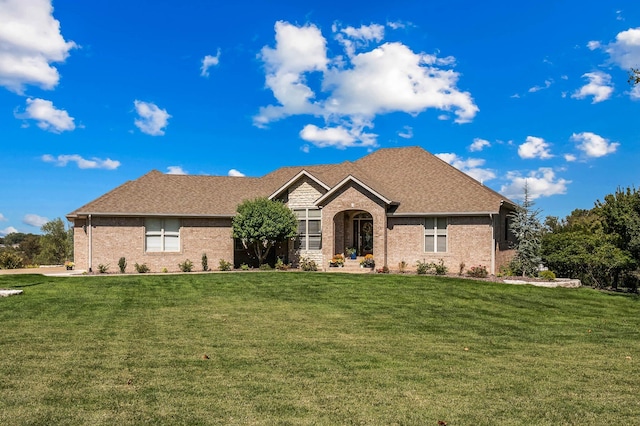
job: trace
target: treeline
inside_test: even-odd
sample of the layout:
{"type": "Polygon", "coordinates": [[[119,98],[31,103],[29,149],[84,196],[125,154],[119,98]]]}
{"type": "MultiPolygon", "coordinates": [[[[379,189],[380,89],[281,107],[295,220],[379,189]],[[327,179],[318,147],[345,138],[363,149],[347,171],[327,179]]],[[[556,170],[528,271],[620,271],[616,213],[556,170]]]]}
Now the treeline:
{"type": "Polygon", "coordinates": [[[10,233],[0,239],[0,269],[11,269],[22,268],[27,266],[61,264],[68,260],[73,260],[73,229],[66,229],[62,219],[58,218],[44,224],[41,229],[42,235],[27,233],[10,233]]]}
{"type": "Polygon", "coordinates": [[[541,262],[560,277],[577,278],[584,284],[599,287],[610,287],[617,288],[621,286],[637,289],[640,277],[640,194],[635,188],[617,189],[614,194],[607,195],[603,201],[598,200],[593,208],[589,210],[577,209],[564,219],[550,216],[546,218],[541,241],[541,262]]]}

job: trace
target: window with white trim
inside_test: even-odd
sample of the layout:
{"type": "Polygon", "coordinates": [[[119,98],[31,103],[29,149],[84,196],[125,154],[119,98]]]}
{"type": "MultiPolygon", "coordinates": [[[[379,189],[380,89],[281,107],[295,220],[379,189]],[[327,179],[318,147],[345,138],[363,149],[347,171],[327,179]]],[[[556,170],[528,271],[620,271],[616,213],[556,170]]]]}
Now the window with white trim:
{"type": "Polygon", "coordinates": [[[447,251],[447,233],[448,221],[446,217],[425,217],[424,232],[425,252],[433,252],[438,253],[447,251]]]}
{"type": "Polygon", "coordinates": [[[146,252],[180,252],[180,219],[168,218],[145,218],[145,248],[146,252]]]}
{"type": "Polygon", "coordinates": [[[298,220],[298,235],[295,241],[294,248],[304,250],[320,250],[322,245],[321,222],[321,211],[318,209],[294,209],[293,211],[298,220]]]}

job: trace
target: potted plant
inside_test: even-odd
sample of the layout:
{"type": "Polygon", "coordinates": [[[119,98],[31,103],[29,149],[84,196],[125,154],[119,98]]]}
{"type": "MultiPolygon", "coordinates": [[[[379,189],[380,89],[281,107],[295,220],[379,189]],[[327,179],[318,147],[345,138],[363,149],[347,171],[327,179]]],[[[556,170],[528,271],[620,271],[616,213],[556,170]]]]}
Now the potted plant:
{"type": "Polygon", "coordinates": [[[367,254],[364,259],[360,262],[361,267],[366,268],[373,268],[375,265],[374,258],[372,254],[367,254]]]}
{"type": "Polygon", "coordinates": [[[73,270],[74,266],[75,266],[74,262],[70,261],[65,261],[64,264],[67,270],[73,270]]]}
{"type": "Polygon", "coordinates": [[[330,268],[331,267],[343,267],[344,265],[344,257],[340,254],[335,254],[329,263],[330,268]]]}
{"type": "Polygon", "coordinates": [[[349,247],[345,249],[345,254],[351,259],[356,259],[357,253],[355,252],[357,252],[356,248],[352,247],[349,247]]]}

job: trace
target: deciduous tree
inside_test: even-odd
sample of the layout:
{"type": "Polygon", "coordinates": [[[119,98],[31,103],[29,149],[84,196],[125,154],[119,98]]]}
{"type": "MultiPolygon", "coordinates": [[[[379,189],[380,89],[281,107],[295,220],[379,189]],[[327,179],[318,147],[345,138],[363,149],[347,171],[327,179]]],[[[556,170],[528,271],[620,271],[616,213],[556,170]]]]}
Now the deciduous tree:
{"type": "Polygon", "coordinates": [[[297,230],[297,219],[291,210],[283,203],[265,198],[259,198],[245,201],[237,207],[237,213],[232,222],[233,230],[233,237],[239,239],[245,248],[253,250],[261,265],[264,263],[272,247],[278,242],[295,237],[297,230]]]}

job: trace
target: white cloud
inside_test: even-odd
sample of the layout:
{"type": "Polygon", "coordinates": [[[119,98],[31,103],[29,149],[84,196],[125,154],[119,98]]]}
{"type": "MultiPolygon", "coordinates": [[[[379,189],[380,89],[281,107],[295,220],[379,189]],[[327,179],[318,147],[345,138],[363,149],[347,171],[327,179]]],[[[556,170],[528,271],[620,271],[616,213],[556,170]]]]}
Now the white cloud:
{"type": "Polygon", "coordinates": [[[577,157],[575,155],[571,154],[565,154],[564,157],[567,162],[573,162],[577,160],[577,157]]]}
{"type": "Polygon", "coordinates": [[[167,174],[176,175],[186,175],[189,173],[180,167],[182,166],[168,166],[167,169],[167,174]]]}
{"type": "Polygon", "coordinates": [[[75,162],[80,169],[102,169],[113,170],[118,168],[122,164],[118,161],[109,159],[110,158],[105,159],[93,158],[89,160],[84,158],[77,154],[69,155],[61,155],[54,157],[48,154],[46,154],[41,157],[42,161],[47,162],[56,163],[57,166],[64,167],[70,162],[75,162]]]}
{"type": "Polygon", "coordinates": [[[209,75],[209,68],[213,66],[218,66],[221,53],[221,51],[219,47],[215,56],[207,55],[203,58],[201,68],[201,73],[200,75],[204,77],[208,77],[209,75]]]}
{"type": "Polygon", "coordinates": [[[482,151],[485,147],[490,147],[491,145],[492,144],[488,141],[480,138],[474,138],[473,143],[469,146],[469,150],[472,152],[482,151]]]}
{"type": "Polygon", "coordinates": [[[496,174],[490,169],[481,168],[485,163],[485,159],[469,158],[465,160],[453,153],[440,153],[434,155],[473,178],[482,183],[495,178],[496,174]]]}
{"type": "Polygon", "coordinates": [[[630,98],[633,100],[640,100],[640,85],[636,84],[630,92],[630,98]]]}
{"type": "Polygon", "coordinates": [[[241,172],[235,169],[230,169],[228,172],[228,176],[237,177],[243,177],[246,175],[241,172]]]}
{"type": "Polygon", "coordinates": [[[591,132],[583,132],[578,134],[574,133],[570,139],[577,144],[577,148],[585,154],[586,156],[595,158],[604,156],[615,152],[620,144],[617,142],[610,142],[609,140],[591,132]]]}
{"type": "Polygon", "coordinates": [[[532,159],[536,158],[543,159],[548,159],[553,157],[549,150],[550,145],[542,138],[532,136],[528,136],[525,142],[518,147],[518,153],[521,158],[526,159],[532,159]]]}
{"type": "Polygon", "coordinates": [[[300,147],[300,149],[301,151],[308,154],[310,151],[310,146],[307,144],[305,144],[300,147]]]}
{"type": "Polygon", "coordinates": [[[552,85],[553,81],[552,79],[548,79],[544,81],[544,86],[534,86],[529,89],[528,92],[533,93],[538,92],[538,91],[547,89],[552,85]]]}
{"type": "Polygon", "coordinates": [[[337,38],[343,45],[347,57],[337,55],[331,62],[327,56],[327,41],[317,27],[312,24],[300,27],[280,21],[276,23],[276,48],[264,46],[260,57],[265,63],[267,88],[271,90],[278,103],[261,108],[253,120],[256,126],[263,127],[271,122],[293,115],[310,115],[324,118],[326,125],[324,130],[310,124],[300,132],[303,139],[316,142],[321,146],[371,146],[377,142],[369,140],[373,135],[362,130],[371,126],[376,115],[397,112],[404,112],[414,115],[431,108],[455,114],[457,123],[471,122],[478,110],[470,94],[457,89],[458,72],[443,68],[456,62],[454,57],[439,58],[435,55],[414,52],[401,43],[385,43],[373,49],[355,54],[355,48],[383,40],[384,27],[374,24],[358,28],[348,27],[339,31],[337,38]],[[320,87],[314,91],[306,78],[315,72],[313,80],[320,87]],[[353,142],[352,137],[363,138],[353,142]],[[336,139],[335,145],[329,142],[336,139]]]}
{"type": "Polygon", "coordinates": [[[399,137],[406,139],[410,139],[413,138],[413,130],[411,126],[403,126],[403,130],[402,130],[397,133],[399,137]]]}
{"type": "Polygon", "coordinates": [[[9,220],[1,213],[0,214],[0,222],[7,221],[9,220]]]}
{"type": "Polygon", "coordinates": [[[611,61],[626,71],[631,68],[637,68],[640,63],[640,27],[628,29],[617,34],[615,41],[605,46],[600,46],[610,55],[611,61]]]}
{"type": "Polygon", "coordinates": [[[69,116],[66,110],[56,109],[51,101],[37,98],[29,98],[25,101],[27,105],[24,113],[15,114],[16,118],[36,120],[38,127],[46,131],[50,131],[54,133],[60,133],[64,131],[71,131],[75,129],[74,118],[69,116]]]}
{"type": "Polygon", "coordinates": [[[0,85],[15,92],[23,94],[25,84],[36,85],[44,89],[52,89],[58,84],[59,78],[58,70],[50,64],[63,62],[68,56],[70,50],[77,45],[71,41],[65,41],[60,31],[60,22],[53,17],[53,8],[50,0],[1,0],[0,5],[0,67],[0,85]]]}
{"type": "Polygon", "coordinates": [[[164,109],[162,109],[153,103],[136,100],[134,102],[136,111],[140,117],[133,122],[143,133],[155,136],[161,136],[165,134],[164,128],[168,125],[168,119],[172,116],[164,109]]]}
{"type": "Polygon", "coordinates": [[[12,233],[17,233],[18,231],[15,227],[11,226],[8,227],[3,229],[0,229],[0,236],[4,237],[5,236],[12,233]]]}
{"type": "Polygon", "coordinates": [[[556,177],[555,172],[550,168],[539,168],[538,170],[530,172],[527,176],[523,176],[518,172],[507,172],[507,178],[511,182],[501,187],[500,192],[509,198],[516,200],[523,200],[525,182],[528,188],[529,196],[532,200],[542,197],[546,197],[559,194],[565,194],[567,190],[567,185],[571,183],[570,181],[556,177]]]}
{"type": "Polygon", "coordinates": [[[368,146],[372,147],[377,146],[376,141],[376,135],[371,133],[364,132],[364,127],[357,127],[347,128],[343,126],[331,127],[326,127],[322,129],[312,124],[307,124],[300,132],[300,137],[304,140],[322,148],[332,146],[341,149],[358,146],[368,146]]]}
{"type": "Polygon", "coordinates": [[[48,222],[49,222],[49,219],[35,214],[26,214],[23,218],[22,222],[25,224],[35,227],[39,228],[41,227],[48,222]]]}
{"type": "Polygon", "coordinates": [[[588,78],[589,82],[578,90],[571,96],[572,98],[583,99],[589,96],[593,96],[592,103],[596,103],[601,102],[610,98],[613,92],[614,88],[613,84],[611,82],[611,76],[603,72],[597,71],[590,73],[586,73],[581,77],[588,78]]]}
{"type": "Polygon", "coordinates": [[[598,41],[589,41],[587,45],[587,47],[591,50],[595,50],[601,47],[601,43],[598,41]]]}

